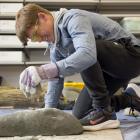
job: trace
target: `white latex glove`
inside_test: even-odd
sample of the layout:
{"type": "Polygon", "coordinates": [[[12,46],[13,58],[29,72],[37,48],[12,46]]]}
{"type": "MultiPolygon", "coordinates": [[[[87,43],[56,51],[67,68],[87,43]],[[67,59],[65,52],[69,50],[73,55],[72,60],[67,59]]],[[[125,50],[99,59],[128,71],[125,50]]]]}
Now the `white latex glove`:
{"type": "Polygon", "coordinates": [[[37,90],[36,88],[38,84],[39,85],[41,81],[41,79],[35,66],[31,66],[27,68],[20,74],[20,78],[19,83],[20,89],[26,97],[31,97],[31,95],[36,94],[37,90]]]}
{"type": "Polygon", "coordinates": [[[19,86],[20,84],[20,89],[24,94],[27,97],[31,97],[32,95],[36,95],[37,93],[37,86],[40,84],[41,80],[48,79],[52,79],[58,77],[58,69],[55,63],[50,63],[48,64],[42,65],[39,67],[31,66],[25,69],[20,75],[19,86]]]}

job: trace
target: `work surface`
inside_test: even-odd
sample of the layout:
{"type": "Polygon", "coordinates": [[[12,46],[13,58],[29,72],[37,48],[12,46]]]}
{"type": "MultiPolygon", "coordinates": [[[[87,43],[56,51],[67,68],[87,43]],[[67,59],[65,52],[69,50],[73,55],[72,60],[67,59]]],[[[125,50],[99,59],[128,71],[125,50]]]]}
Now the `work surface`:
{"type": "MultiPolygon", "coordinates": [[[[104,140],[139,140],[140,136],[140,117],[137,118],[133,117],[128,117],[123,115],[122,111],[118,113],[117,112],[117,116],[121,123],[120,129],[114,129],[104,130],[93,132],[84,132],[84,133],[80,135],[62,136],[34,136],[18,137],[19,136],[11,137],[0,137],[0,140],[67,140],[65,139],[70,140],[104,140]]],[[[0,109],[0,115],[3,115],[10,114],[16,111],[22,110],[20,109],[0,109]]]]}
{"type": "Polygon", "coordinates": [[[63,136],[35,136],[19,137],[3,138],[0,138],[0,140],[123,140],[121,133],[119,129],[112,129],[110,130],[105,130],[94,132],[84,132],[83,134],[79,135],[63,136]]]}

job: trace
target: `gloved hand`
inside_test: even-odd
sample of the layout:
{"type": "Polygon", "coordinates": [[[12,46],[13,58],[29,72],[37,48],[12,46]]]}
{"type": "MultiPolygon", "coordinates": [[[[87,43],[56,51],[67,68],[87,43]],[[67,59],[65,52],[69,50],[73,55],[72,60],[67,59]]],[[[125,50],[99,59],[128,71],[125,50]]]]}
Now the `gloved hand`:
{"type": "Polygon", "coordinates": [[[31,97],[29,96],[33,95],[37,94],[37,90],[36,87],[40,84],[41,80],[46,79],[50,79],[54,78],[58,76],[58,70],[56,64],[52,63],[48,63],[50,64],[41,65],[40,67],[31,66],[25,69],[20,75],[19,86],[20,84],[20,89],[24,94],[27,97],[31,97]]]}
{"type": "Polygon", "coordinates": [[[27,68],[20,74],[19,84],[20,88],[20,89],[26,97],[30,97],[32,95],[36,93],[36,87],[41,81],[41,79],[39,75],[35,66],[31,66],[27,68]]]}

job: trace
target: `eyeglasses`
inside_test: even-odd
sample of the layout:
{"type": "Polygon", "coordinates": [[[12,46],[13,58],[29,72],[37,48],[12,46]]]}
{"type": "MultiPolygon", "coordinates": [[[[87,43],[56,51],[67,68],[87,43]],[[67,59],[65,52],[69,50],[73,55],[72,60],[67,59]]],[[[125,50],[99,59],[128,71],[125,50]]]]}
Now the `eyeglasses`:
{"type": "Polygon", "coordinates": [[[37,20],[33,30],[32,33],[31,37],[31,41],[34,42],[41,41],[42,38],[41,37],[37,32],[38,30],[38,20],[37,20]]]}

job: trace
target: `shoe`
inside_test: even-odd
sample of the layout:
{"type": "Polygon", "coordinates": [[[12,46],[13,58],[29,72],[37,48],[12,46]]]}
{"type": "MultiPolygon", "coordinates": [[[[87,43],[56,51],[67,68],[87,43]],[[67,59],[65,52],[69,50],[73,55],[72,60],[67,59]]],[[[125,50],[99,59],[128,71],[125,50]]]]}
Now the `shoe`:
{"type": "Polygon", "coordinates": [[[75,103],[75,101],[68,101],[65,103],[61,101],[60,103],[59,101],[57,108],[61,110],[72,110],[75,103]]]}
{"type": "Polygon", "coordinates": [[[81,119],[80,118],[80,123],[85,126],[90,125],[96,125],[104,122],[110,120],[115,120],[117,119],[116,115],[114,115],[115,113],[113,112],[111,107],[110,106],[108,107],[103,109],[101,108],[97,108],[93,110],[84,117],[81,119]]]}
{"type": "Polygon", "coordinates": [[[129,108],[130,106],[133,112],[134,110],[134,109],[140,112],[140,87],[137,85],[133,83],[132,83],[128,84],[128,85],[125,91],[125,94],[128,95],[129,99],[129,108]]]}
{"type": "Polygon", "coordinates": [[[118,120],[110,120],[106,121],[102,123],[96,125],[84,126],[83,127],[84,130],[87,131],[95,131],[109,129],[119,128],[120,124],[120,121],[118,120]]]}
{"type": "Polygon", "coordinates": [[[134,108],[133,112],[132,110],[129,106],[129,108],[125,108],[124,111],[124,115],[127,116],[133,116],[137,117],[140,116],[140,112],[139,112],[136,110],[134,108]]]}

